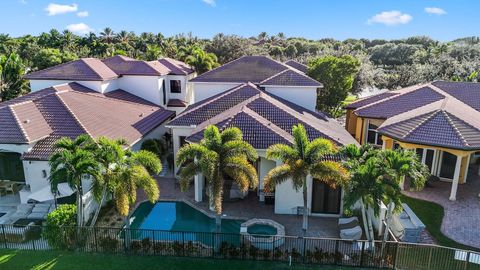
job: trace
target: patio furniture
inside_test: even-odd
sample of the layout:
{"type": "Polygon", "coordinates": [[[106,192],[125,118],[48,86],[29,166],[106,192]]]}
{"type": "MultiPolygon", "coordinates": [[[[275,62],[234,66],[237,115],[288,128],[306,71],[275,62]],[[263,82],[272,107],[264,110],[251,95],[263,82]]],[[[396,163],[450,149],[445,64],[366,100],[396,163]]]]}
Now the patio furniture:
{"type": "Polygon", "coordinates": [[[362,230],[360,226],[358,226],[348,229],[344,229],[340,231],[340,237],[341,239],[350,240],[360,240],[362,236],[362,230]]]}
{"type": "Polygon", "coordinates": [[[341,230],[353,228],[357,226],[359,226],[359,222],[357,217],[353,217],[349,218],[340,218],[338,224],[339,230],[341,230]]]}
{"type": "Polygon", "coordinates": [[[51,206],[51,204],[36,204],[32,210],[32,213],[27,216],[28,219],[45,220],[50,210],[51,206]]]}
{"type": "Polygon", "coordinates": [[[8,194],[9,192],[13,194],[15,194],[18,190],[17,191],[18,184],[14,182],[12,182],[8,183],[5,187],[5,193],[8,194]]]}
{"type": "Polygon", "coordinates": [[[348,218],[339,218],[338,224],[340,232],[340,237],[341,239],[352,240],[360,240],[362,236],[362,229],[359,224],[358,218],[356,217],[350,217],[348,218]]]}
{"type": "Polygon", "coordinates": [[[25,218],[31,213],[34,206],[33,204],[21,204],[17,206],[17,208],[16,212],[15,212],[7,218],[1,221],[0,220],[0,224],[12,224],[16,221],[20,219],[25,218]]]}
{"type": "Polygon", "coordinates": [[[425,226],[415,214],[408,206],[407,204],[402,204],[403,208],[403,212],[398,215],[394,215],[391,228],[392,233],[398,238],[404,242],[417,243],[420,241],[421,234],[425,228],[425,226]]]}

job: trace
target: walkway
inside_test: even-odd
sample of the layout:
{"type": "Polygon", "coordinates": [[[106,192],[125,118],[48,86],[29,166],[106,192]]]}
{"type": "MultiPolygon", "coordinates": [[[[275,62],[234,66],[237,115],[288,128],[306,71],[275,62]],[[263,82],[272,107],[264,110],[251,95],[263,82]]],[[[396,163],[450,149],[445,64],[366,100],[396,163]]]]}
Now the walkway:
{"type": "MultiPolygon", "coordinates": [[[[266,205],[260,202],[255,194],[252,191],[249,196],[243,200],[231,202],[224,202],[223,207],[223,212],[225,217],[246,219],[255,218],[264,218],[276,221],[285,226],[287,235],[302,235],[302,217],[293,215],[282,215],[274,214],[274,205],[266,205]]],[[[208,208],[208,204],[205,202],[196,203],[194,200],[193,188],[184,193],[180,191],[180,187],[175,184],[175,180],[171,178],[158,178],[160,190],[160,200],[184,200],[189,202],[209,214],[213,213],[208,208]]],[[[339,233],[337,223],[338,218],[314,217],[309,217],[309,223],[308,236],[312,237],[331,238],[339,238],[339,233]]],[[[141,202],[145,200],[144,194],[138,194],[137,202],[141,202]]]]}
{"type": "Polygon", "coordinates": [[[442,233],[454,240],[460,243],[478,248],[480,248],[480,199],[479,195],[480,191],[480,176],[476,175],[477,170],[470,170],[466,183],[458,186],[457,201],[450,201],[449,198],[451,187],[451,183],[445,182],[436,182],[433,187],[426,187],[423,191],[417,192],[405,192],[406,195],[416,198],[434,202],[443,206],[445,213],[441,228],[442,233]]]}

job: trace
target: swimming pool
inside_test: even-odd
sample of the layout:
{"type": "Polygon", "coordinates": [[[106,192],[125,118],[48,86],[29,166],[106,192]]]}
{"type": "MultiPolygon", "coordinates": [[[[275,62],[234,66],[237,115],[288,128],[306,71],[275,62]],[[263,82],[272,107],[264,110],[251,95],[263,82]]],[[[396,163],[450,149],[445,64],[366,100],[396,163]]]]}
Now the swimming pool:
{"type": "MultiPolygon", "coordinates": [[[[154,204],[147,202],[141,203],[133,213],[130,220],[130,228],[135,239],[143,239],[148,238],[157,240],[176,241],[197,241],[205,244],[210,245],[212,241],[212,234],[216,229],[215,219],[208,216],[183,202],[178,202],[162,201],[154,204]]],[[[245,220],[222,219],[221,226],[221,232],[225,234],[221,237],[222,241],[226,241],[230,243],[239,243],[240,224],[245,220]]]]}

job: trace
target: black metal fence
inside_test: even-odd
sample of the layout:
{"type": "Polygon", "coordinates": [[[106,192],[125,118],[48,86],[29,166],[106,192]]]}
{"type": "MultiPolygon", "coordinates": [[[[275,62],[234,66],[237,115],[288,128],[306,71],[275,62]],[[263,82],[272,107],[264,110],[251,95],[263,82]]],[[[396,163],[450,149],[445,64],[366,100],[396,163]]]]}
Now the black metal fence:
{"type": "Polygon", "coordinates": [[[249,236],[238,234],[187,232],[179,232],[135,229],[71,227],[51,228],[36,226],[29,226],[19,227],[11,225],[1,225],[0,238],[0,248],[32,250],[74,250],[83,252],[114,253],[160,256],[178,256],[212,258],[274,261],[292,263],[342,265],[370,268],[410,269],[443,269],[480,270],[480,253],[454,249],[432,245],[420,245],[392,242],[387,242],[382,255],[381,242],[353,241],[334,239],[282,236],[249,236]]]}

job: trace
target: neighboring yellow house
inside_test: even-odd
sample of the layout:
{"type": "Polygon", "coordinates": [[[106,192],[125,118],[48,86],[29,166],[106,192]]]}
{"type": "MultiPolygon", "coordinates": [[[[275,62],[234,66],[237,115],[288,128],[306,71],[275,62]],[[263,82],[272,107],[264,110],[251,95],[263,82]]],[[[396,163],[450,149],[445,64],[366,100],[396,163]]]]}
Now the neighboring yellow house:
{"type": "Polygon", "coordinates": [[[359,100],[346,106],[347,113],[346,124],[346,129],[361,144],[369,143],[387,149],[391,149],[399,147],[415,150],[424,164],[428,166],[432,174],[439,177],[443,181],[447,181],[452,183],[449,200],[456,200],[458,184],[464,184],[467,180],[468,167],[477,157],[476,153],[480,150],[480,83],[469,83],[436,81],[430,83],[387,92],[359,100]]]}

